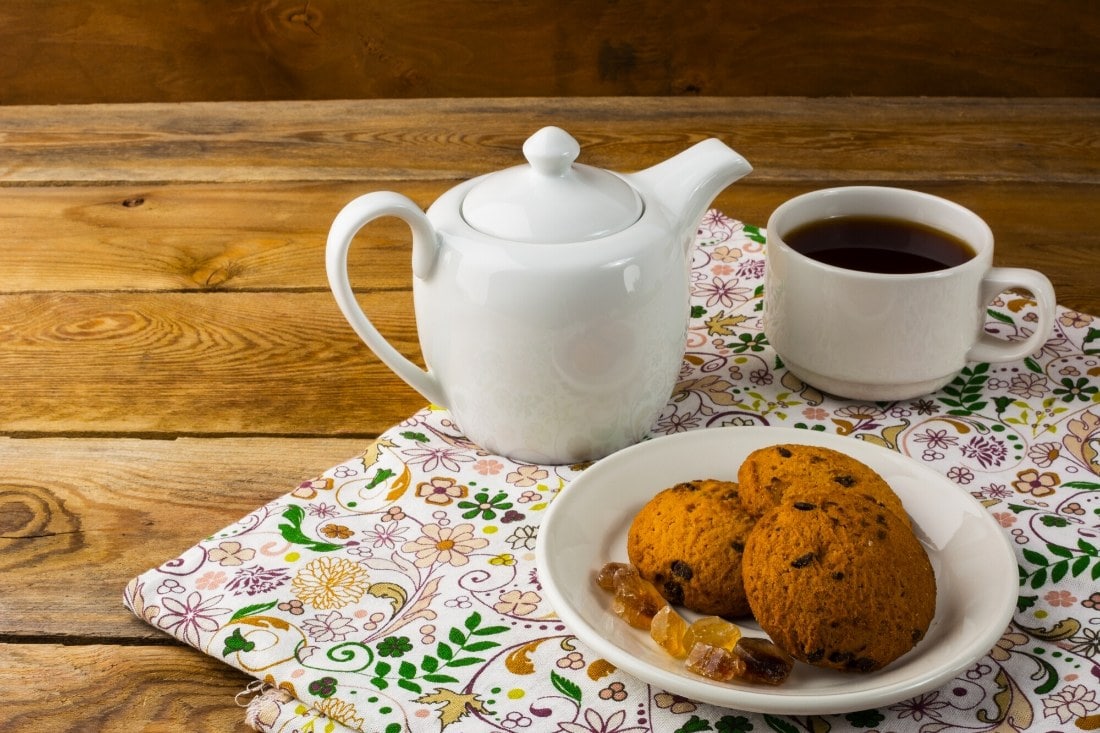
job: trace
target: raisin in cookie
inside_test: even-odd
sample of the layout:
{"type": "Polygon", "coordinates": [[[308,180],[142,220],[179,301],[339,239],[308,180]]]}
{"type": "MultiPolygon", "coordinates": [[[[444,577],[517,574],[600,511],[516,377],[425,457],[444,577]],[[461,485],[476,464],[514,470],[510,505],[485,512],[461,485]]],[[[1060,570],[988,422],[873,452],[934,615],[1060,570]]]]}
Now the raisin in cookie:
{"type": "Polygon", "coordinates": [[[754,520],[742,505],[736,483],[708,479],[682,483],[662,491],[647,503],[634,518],[628,534],[627,548],[629,559],[642,576],[654,584],[669,602],[705,614],[736,618],[750,613],[741,576],[741,556],[754,520]]]}
{"type": "Polygon", "coordinates": [[[822,667],[865,672],[877,670],[906,653],[923,638],[933,618],[936,602],[936,582],[928,556],[908,525],[883,505],[866,495],[819,490],[785,498],[758,520],[745,546],[743,572],[747,597],[756,620],[780,648],[799,660],[822,667]]]}
{"type": "Polygon", "coordinates": [[[909,519],[899,498],[881,476],[865,464],[841,452],[823,447],[794,444],[781,444],[754,450],[741,464],[738,475],[742,499],[747,509],[756,516],[760,516],[770,508],[778,504],[788,491],[827,488],[837,493],[852,493],[867,494],[888,507],[908,524],[909,519]]]}

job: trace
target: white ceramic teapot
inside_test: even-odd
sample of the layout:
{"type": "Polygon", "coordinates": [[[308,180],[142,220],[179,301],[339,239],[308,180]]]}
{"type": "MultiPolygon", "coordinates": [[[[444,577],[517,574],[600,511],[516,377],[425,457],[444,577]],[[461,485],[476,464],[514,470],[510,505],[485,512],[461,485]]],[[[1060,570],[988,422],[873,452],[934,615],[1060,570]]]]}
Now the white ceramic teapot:
{"type": "Polygon", "coordinates": [[[334,219],[327,242],[327,273],[334,296],[349,323],[377,356],[425,398],[449,410],[466,437],[485,449],[517,460],[541,463],[570,463],[599,458],[643,438],[672,394],[684,353],[689,312],[690,257],[698,222],[719,191],[751,170],[746,160],[715,138],[706,140],[662,163],[635,174],[621,175],[573,162],[581,151],[576,140],[559,128],[547,126],[530,137],[522,148],[528,163],[475,178],[444,193],[424,214],[410,199],[392,192],[371,192],[350,202],[334,219]],[[356,302],[347,274],[347,255],[354,236],[366,223],[383,216],[397,216],[411,228],[414,307],[426,372],[400,354],[379,333],[356,302]]]}

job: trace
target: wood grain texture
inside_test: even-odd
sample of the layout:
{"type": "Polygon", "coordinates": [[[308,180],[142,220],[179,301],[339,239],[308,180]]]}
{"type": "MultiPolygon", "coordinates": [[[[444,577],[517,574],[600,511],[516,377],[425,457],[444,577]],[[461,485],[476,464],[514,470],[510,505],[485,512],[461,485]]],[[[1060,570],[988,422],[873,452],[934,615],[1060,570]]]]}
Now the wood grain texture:
{"type": "Polygon", "coordinates": [[[78,0],[7,4],[0,12],[0,104],[160,101],[637,95],[966,96],[1097,96],[1100,83],[1100,18],[1090,0],[1024,0],[997,4],[932,0],[900,2],[791,0],[783,3],[664,3],[653,0],[540,0],[520,4],[478,0],[447,0],[365,3],[349,0],[239,0],[211,5],[200,0],[85,2],[78,0]]]}
{"type": "MultiPolygon", "coordinates": [[[[375,181],[331,184],[295,183],[238,184],[229,197],[223,187],[207,184],[177,184],[22,187],[5,189],[0,197],[0,219],[9,225],[0,230],[0,292],[81,291],[130,291],[327,290],[323,249],[331,220],[343,205],[362,192],[394,187],[427,205],[448,187],[448,183],[375,181]]],[[[386,218],[372,224],[351,260],[354,283],[365,290],[410,289],[409,230],[396,219],[386,218]]]]}
{"type": "Polygon", "coordinates": [[[244,710],[234,704],[234,697],[245,689],[251,678],[194,650],[180,646],[141,647],[104,644],[83,646],[39,645],[0,643],[0,689],[14,693],[5,697],[3,721],[11,731],[50,731],[56,733],[179,733],[183,731],[202,731],[212,733],[243,733],[253,729],[244,724],[244,710]]]}
{"type": "Polygon", "coordinates": [[[581,161],[626,172],[648,167],[707,137],[720,137],[754,163],[753,182],[888,180],[904,182],[955,180],[974,181],[1096,183],[1100,178],[1100,99],[823,99],[763,98],[451,99],[216,104],[143,104],[0,108],[4,155],[0,160],[0,185],[132,182],[127,199],[141,199],[143,185],[173,182],[245,183],[283,181],[331,184],[349,181],[457,181],[523,162],[520,152],[524,140],[542,125],[566,126],[583,145],[581,161]]]}
{"type": "Polygon", "coordinates": [[[132,577],[181,554],[200,538],[213,534],[335,464],[363,453],[370,441],[332,438],[304,440],[257,438],[150,440],[107,438],[0,439],[0,641],[27,642],[44,639],[72,644],[97,640],[169,642],[169,636],[139,621],[122,604],[123,589],[132,577]]]}
{"type": "MultiPolygon", "coordinates": [[[[0,353],[0,386],[9,408],[0,413],[0,432],[8,434],[79,433],[116,433],[170,437],[178,434],[311,435],[373,436],[426,403],[376,360],[352,332],[327,292],[194,293],[49,293],[0,296],[0,320],[5,346],[0,353]]],[[[395,346],[412,358],[418,357],[409,291],[364,295],[363,306],[395,346]]]]}

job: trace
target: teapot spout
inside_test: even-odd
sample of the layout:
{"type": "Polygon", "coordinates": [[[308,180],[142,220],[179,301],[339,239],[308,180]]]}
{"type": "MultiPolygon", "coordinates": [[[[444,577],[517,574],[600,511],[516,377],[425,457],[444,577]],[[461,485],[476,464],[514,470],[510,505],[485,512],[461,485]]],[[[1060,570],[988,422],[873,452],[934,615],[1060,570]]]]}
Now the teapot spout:
{"type": "Polygon", "coordinates": [[[715,137],[698,143],[668,160],[626,177],[642,191],[646,202],[654,201],[665,207],[680,225],[681,230],[694,228],[720,192],[734,182],[750,172],[752,167],[747,160],[715,137]]]}

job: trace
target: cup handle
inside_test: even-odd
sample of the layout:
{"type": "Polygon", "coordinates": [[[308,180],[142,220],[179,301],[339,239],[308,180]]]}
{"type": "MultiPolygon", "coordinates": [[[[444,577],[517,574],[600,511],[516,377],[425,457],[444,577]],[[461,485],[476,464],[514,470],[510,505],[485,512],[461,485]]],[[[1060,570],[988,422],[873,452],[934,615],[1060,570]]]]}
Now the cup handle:
{"type": "Polygon", "coordinates": [[[996,338],[984,332],[968,353],[966,360],[976,362],[1003,362],[1021,359],[1039,350],[1049,336],[1052,328],[1056,309],[1056,301],[1052,284],[1046,276],[1034,270],[1019,268],[991,268],[982,281],[980,307],[984,310],[997,295],[1009,289],[1020,288],[1029,291],[1037,303],[1038,321],[1033,333],[1023,341],[1008,341],[996,338]]]}
{"type": "Polygon", "coordinates": [[[404,221],[412,231],[412,268],[414,277],[425,279],[430,276],[434,268],[439,247],[436,231],[421,209],[407,197],[391,192],[373,192],[361,196],[348,203],[335,218],[329,232],[326,248],[326,267],[329,284],[336,301],[347,321],[378,358],[414,389],[431,402],[440,406],[446,406],[445,391],[435,376],[419,367],[400,353],[382,336],[359,306],[349,281],[347,266],[348,254],[355,235],[367,224],[380,217],[394,216],[404,221]]]}

